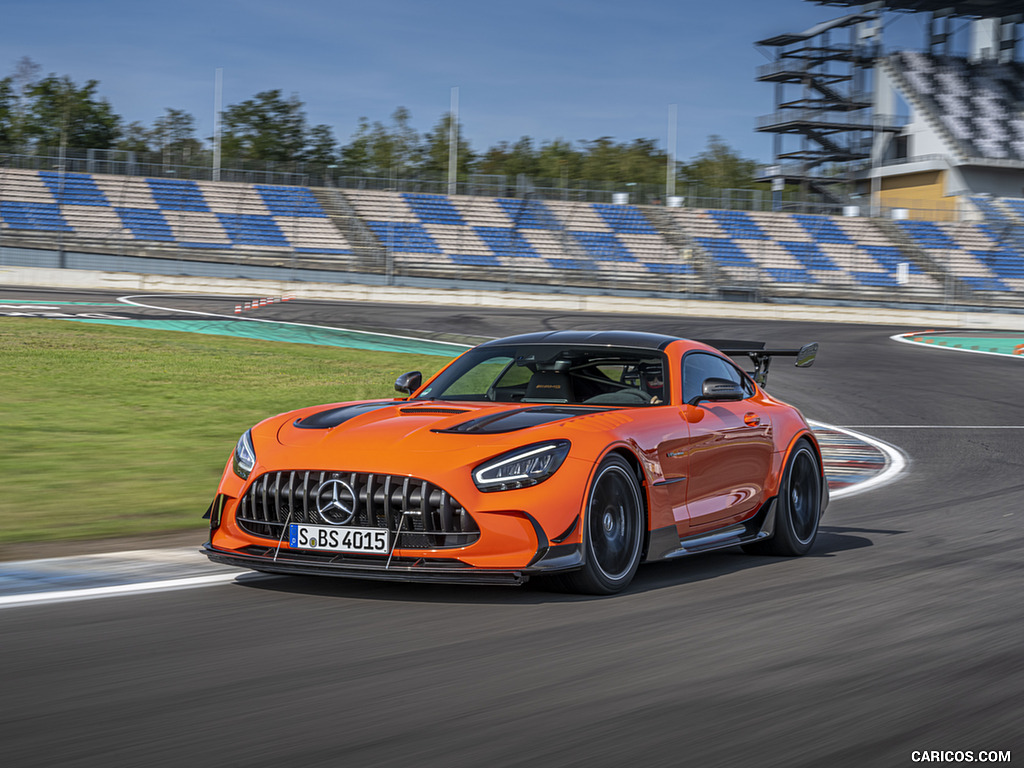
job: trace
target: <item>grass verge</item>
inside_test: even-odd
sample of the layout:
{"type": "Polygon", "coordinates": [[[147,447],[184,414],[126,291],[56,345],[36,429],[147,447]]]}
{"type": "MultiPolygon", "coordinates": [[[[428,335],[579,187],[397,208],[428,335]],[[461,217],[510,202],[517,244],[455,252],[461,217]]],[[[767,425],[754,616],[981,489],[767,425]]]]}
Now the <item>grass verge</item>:
{"type": "Polygon", "coordinates": [[[241,431],[267,416],[307,405],[392,396],[394,379],[409,369],[431,374],[445,362],[440,357],[356,350],[47,320],[0,318],[0,475],[5,487],[0,499],[0,543],[133,536],[202,527],[201,516],[212,497],[222,469],[241,431]]]}

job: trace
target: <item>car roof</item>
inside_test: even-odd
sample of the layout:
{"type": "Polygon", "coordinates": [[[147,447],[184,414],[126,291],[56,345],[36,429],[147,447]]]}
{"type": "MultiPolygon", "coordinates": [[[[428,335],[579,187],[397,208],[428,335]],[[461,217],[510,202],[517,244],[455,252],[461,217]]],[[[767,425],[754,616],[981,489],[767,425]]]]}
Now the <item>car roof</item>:
{"type": "Polygon", "coordinates": [[[523,334],[502,338],[484,343],[480,347],[502,346],[510,344],[560,344],[602,346],[629,347],[662,351],[671,343],[681,339],[678,337],[648,332],[615,330],[605,331],[564,331],[548,331],[523,334]]]}

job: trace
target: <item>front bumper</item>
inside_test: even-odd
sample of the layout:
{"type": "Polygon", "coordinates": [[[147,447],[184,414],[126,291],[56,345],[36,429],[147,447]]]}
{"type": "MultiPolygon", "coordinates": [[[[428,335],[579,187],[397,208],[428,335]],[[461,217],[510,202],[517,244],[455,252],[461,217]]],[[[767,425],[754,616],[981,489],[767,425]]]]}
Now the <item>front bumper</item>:
{"type": "Polygon", "coordinates": [[[473,567],[454,559],[397,557],[390,562],[377,556],[358,556],[308,552],[262,546],[248,546],[245,551],[221,549],[208,542],[199,550],[213,562],[269,573],[299,575],[327,576],[386,581],[519,586],[528,581],[531,576],[577,570],[582,564],[580,548],[576,544],[547,547],[528,568],[511,570],[473,567]]]}

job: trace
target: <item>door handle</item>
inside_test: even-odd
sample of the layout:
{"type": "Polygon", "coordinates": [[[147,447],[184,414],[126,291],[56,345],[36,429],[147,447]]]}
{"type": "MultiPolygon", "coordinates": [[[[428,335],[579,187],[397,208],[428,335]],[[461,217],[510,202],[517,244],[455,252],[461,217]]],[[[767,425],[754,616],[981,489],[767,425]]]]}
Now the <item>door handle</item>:
{"type": "Polygon", "coordinates": [[[761,422],[760,416],[753,412],[749,412],[744,415],[744,422],[748,427],[752,427],[759,426],[761,422]]]}

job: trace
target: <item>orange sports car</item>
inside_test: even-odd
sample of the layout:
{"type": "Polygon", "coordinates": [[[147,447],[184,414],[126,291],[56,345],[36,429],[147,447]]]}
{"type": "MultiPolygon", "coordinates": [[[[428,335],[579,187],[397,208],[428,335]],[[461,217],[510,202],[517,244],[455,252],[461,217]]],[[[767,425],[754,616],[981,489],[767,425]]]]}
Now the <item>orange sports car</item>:
{"type": "Polygon", "coordinates": [[[607,595],[626,588],[641,563],[739,545],[751,552],[793,556],[805,554],[813,545],[829,495],[818,443],[800,411],[769,396],[763,388],[773,356],[794,356],[800,368],[812,364],[818,345],[770,350],[761,342],[690,340],[652,333],[559,331],[527,334],[491,341],[465,352],[425,383],[418,371],[402,375],[395,384],[403,398],[315,406],[272,417],[251,428],[238,440],[208,513],[212,532],[203,552],[213,561],[274,573],[329,575],[373,579],[520,584],[535,576],[552,576],[566,589],[607,595]],[[748,357],[754,369],[748,374],[732,361],[748,357]]]}

